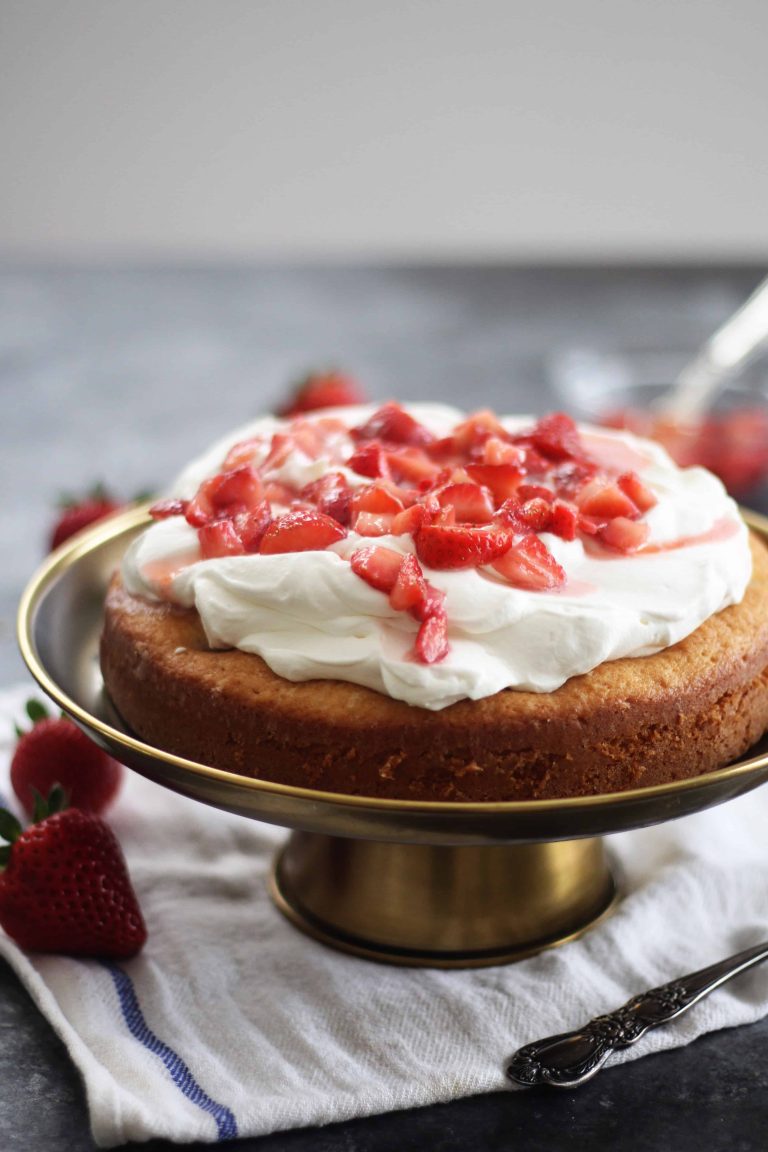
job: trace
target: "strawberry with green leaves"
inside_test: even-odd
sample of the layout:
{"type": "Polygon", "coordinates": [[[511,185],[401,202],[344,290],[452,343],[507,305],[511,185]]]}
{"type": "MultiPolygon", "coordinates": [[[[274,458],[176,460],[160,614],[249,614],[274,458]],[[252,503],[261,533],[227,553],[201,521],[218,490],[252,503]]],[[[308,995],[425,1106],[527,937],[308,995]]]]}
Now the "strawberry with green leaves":
{"type": "Polygon", "coordinates": [[[146,927],[120,845],[110,827],[95,815],[73,808],[62,808],[64,797],[61,789],[53,789],[47,801],[38,796],[34,822],[25,831],[10,812],[0,808],[0,838],[6,842],[0,849],[0,926],[24,950],[64,954],[69,956],[126,959],[138,953],[147,939],[146,927]]]}
{"type": "Polygon", "coordinates": [[[57,548],[71,536],[101,519],[121,509],[122,505],[113,498],[103,486],[98,484],[86,496],[79,498],[67,497],[61,502],[59,515],[51,531],[49,543],[50,550],[57,548]]]}
{"type": "Polygon", "coordinates": [[[27,702],[26,710],[33,727],[24,733],[17,728],[19,739],[11,764],[11,782],[15,793],[27,813],[31,815],[34,809],[36,792],[46,797],[54,785],[59,784],[66,794],[69,805],[98,814],[103,813],[114,799],[122,781],[123,767],[92,741],[67,716],[51,717],[42,703],[34,699],[27,702]]]}

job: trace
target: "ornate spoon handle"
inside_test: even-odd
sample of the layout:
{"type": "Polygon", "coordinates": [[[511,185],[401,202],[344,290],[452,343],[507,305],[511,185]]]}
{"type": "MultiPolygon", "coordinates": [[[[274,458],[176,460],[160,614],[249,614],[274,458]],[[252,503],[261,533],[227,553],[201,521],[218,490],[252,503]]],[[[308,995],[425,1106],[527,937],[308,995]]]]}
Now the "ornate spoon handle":
{"type": "Polygon", "coordinates": [[[730,956],[718,963],[636,996],[614,1012],[596,1017],[581,1029],[536,1041],[521,1048],[516,1052],[507,1068],[507,1077],[523,1085],[548,1084],[565,1088],[575,1087],[590,1079],[601,1067],[613,1051],[631,1046],[649,1030],[675,1019],[716,988],[747,969],[768,959],[768,942],[730,956]]]}

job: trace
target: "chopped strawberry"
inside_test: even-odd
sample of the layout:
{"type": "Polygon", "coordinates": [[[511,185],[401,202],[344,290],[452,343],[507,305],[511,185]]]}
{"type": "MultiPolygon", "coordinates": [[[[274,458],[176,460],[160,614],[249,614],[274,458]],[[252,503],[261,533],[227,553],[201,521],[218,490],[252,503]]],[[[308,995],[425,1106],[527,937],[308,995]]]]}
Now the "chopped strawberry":
{"type": "Polygon", "coordinates": [[[482,462],[486,465],[510,465],[520,469],[521,475],[525,470],[525,451],[519,446],[500,439],[496,436],[491,436],[486,441],[483,447],[482,462]]]}
{"type": "Polygon", "coordinates": [[[237,468],[227,472],[220,473],[202,482],[194,498],[189,502],[185,514],[187,520],[192,526],[199,527],[221,516],[233,515],[254,508],[263,499],[263,486],[259,474],[249,465],[242,465],[237,468]]]}
{"type": "Polygon", "coordinates": [[[604,528],[607,521],[596,517],[588,517],[579,512],[578,517],[578,530],[587,536],[595,536],[604,528]]]}
{"type": "Polygon", "coordinates": [[[360,446],[349,458],[345,463],[348,468],[357,474],[375,478],[391,479],[391,475],[386,455],[380,444],[369,442],[360,446]]]}
{"type": "Polygon", "coordinates": [[[426,617],[419,628],[414,648],[417,659],[423,663],[430,664],[440,661],[447,655],[449,649],[447,616],[444,611],[439,611],[426,617]]]}
{"type": "Polygon", "coordinates": [[[598,469],[595,463],[580,461],[566,461],[557,466],[552,473],[552,482],[556,494],[566,499],[573,500],[584,487],[596,474],[598,469]]]}
{"type": "Polygon", "coordinates": [[[371,537],[376,537],[390,534],[395,513],[378,513],[362,511],[355,516],[352,522],[352,529],[359,535],[371,537]]]}
{"type": "Polygon", "coordinates": [[[642,513],[647,512],[657,504],[657,498],[651,490],[640,478],[636,472],[631,471],[620,475],[617,480],[617,484],[622,491],[642,513]]]}
{"type": "Polygon", "coordinates": [[[392,444],[422,447],[432,444],[436,438],[433,434],[396,403],[391,402],[382,406],[362,425],[352,430],[352,435],[360,441],[380,440],[392,444]]]}
{"type": "Polygon", "coordinates": [[[441,506],[439,510],[433,518],[431,522],[442,525],[456,525],[456,512],[454,506],[449,504],[445,506],[441,506]]]}
{"type": "Polygon", "coordinates": [[[267,472],[281,467],[296,448],[296,442],[291,434],[280,432],[272,436],[268,453],[261,467],[263,471],[267,472]]]}
{"type": "Polygon", "coordinates": [[[634,552],[641,548],[647,541],[650,529],[647,523],[634,520],[621,516],[617,516],[609,521],[598,533],[599,537],[603,543],[615,550],[627,553],[634,552]]]}
{"type": "Polygon", "coordinates": [[[494,570],[519,589],[539,591],[560,587],[566,583],[566,573],[540,538],[533,533],[515,542],[504,555],[493,563],[494,570]]]}
{"type": "Polygon", "coordinates": [[[391,534],[396,535],[409,534],[413,535],[423,524],[431,521],[431,517],[424,504],[416,503],[401,512],[397,513],[393,518],[390,530],[391,534]]]}
{"type": "Polygon", "coordinates": [[[403,555],[391,549],[379,546],[368,546],[355,551],[350,558],[350,564],[353,571],[375,589],[388,594],[394,589],[403,559],[403,555]]]}
{"type": "Polygon", "coordinates": [[[150,516],[156,520],[160,520],[177,516],[182,516],[186,514],[189,501],[171,498],[159,501],[152,505],[149,511],[150,516]]]}
{"type": "Polygon", "coordinates": [[[286,506],[291,505],[298,495],[294,489],[283,483],[275,481],[267,481],[264,486],[264,496],[271,503],[286,506]]]}
{"type": "Polygon", "coordinates": [[[224,519],[212,521],[198,528],[198,538],[200,543],[201,555],[204,560],[244,554],[246,550],[239,533],[232,520],[224,519]]]}
{"type": "Polygon", "coordinates": [[[573,503],[556,498],[551,507],[551,521],[549,531],[567,541],[571,541],[576,538],[579,522],[579,510],[573,503]]]}
{"type": "MultiPolygon", "coordinates": [[[[478,484],[490,489],[497,504],[515,495],[520,485],[521,480],[525,473],[522,467],[513,463],[497,462],[499,463],[470,463],[466,465],[466,471],[471,480],[478,484]]],[[[511,450],[514,446],[507,445],[511,450]]]]}
{"type": "Polygon", "coordinates": [[[361,385],[351,376],[341,372],[333,371],[317,372],[307,375],[297,386],[293,396],[278,414],[284,416],[293,416],[299,413],[323,408],[363,403],[368,399],[361,385]]]}
{"type": "Polygon", "coordinates": [[[423,600],[416,603],[410,610],[410,614],[418,620],[423,621],[429,617],[445,611],[444,606],[446,596],[444,592],[426,581],[426,593],[423,600]]]}
{"type": "Polygon", "coordinates": [[[468,482],[449,484],[436,495],[442,507],[453,506],[457,522],[478,524],[487,523],[492,519],[494,511],[493,499],[490,490],[475,483],[468,482]]]}
{"type": "Polygon", "coordinates": [[[552,508],[548,501],[540,497],[525,501],[517,510],[518,520],[529,529],[538,532],[549,531],[552,521],[552,508]]]}
{"type": "Polygon", "coordinates": [[[554,498],[554,492],[549,488],[543,485],[523,483],[518,488],[516,494],[519,501],[524,502],[535,499],[542,499],[551,503],[554,498]]]}
{"type": "Polygon", "coordinates": [[[410,552],[402,558],[395,582],[389,594],[390,605],[396,610],[409,611],[423,606],[427,600],[427,584],[417,557],[410,552]]]}
{"type": "Polygon", "coordinates": [[[252,437],[234,444],[229,450],[223,463],[222,470],[227,471],[238,467],[244,464],[251,464],[256,454],[264,448],[264,437],[252,437]]]}
{"type": "Polygon", "coordinates": [[[389,449],[385,450],[385,457],[392,474],[397,480],[417,484],[423,481],[433,481],[440,469],[438,464],[433,461],[422,448],[404,446],[393,450],[389,449]]]}
{"type": "Polygon", "coordinates": [[[382,483],[373,483],[375,484],[364,485],[354,490],[351,499],[351,514],[353,518],[359,512],[384,513],[396,514],[404,509],[404,503],[393,491],[382,483]]]}
{"type": "Polygon", "coordinates": [[[333,518],[345,526],[350,522],[352,493],[343,474],[339,472],[329,472],[318,479],[309,483],[300,492],[302,499],[315,505],[318,511],[333,518]]]}
{"type": "Polygon", "coordinates": [[[576,498],[576,502],[581,512],[585,515],[609,520],[615,517],[623,517],[636,520],[640,514],[639,510],[630,498],[616,483],[598,477],[588,482],[576,498]]]}
{"type": "Polygon", "coordinates": [[[452,438],[453,447],[455,451],[466,455],[476,453],[481,456],[485,445],[491,437],[503,442],[510,439],[509,434],[493,412],[489,410],[479,410],[469,415],[467,419],[453,429],[452,438]]]}
{"type": "Polygon", "coordinates": [[[260,553],[265,554],[323,550],[346,536],[346,531],[337,521],[321,513],[303,510],[296,510],[282,514],[272,521],[261,540],[260,553]]]}
{"type": "Polygon", "coordinates": [[[433,523],[422,527],[414,537],[417,553],[423,564],[435,569],[459,569],[488,564],[505,553],[511,545],[512,535],[510,529],[499,523],[480,526],[453,525],[433,523]]]}
{"type": "Polygon", "coordinates": [[[551,460],[578,459],[586,455],[577,427],[572,418],[561,412],[554,412],[540,419],[529,434],[533,446],[544,456],[551,460]]]}
{"type": "Polygon", "coordinates": [[[233,519],[233,524],[243,546],[245,552],[251,554],[259,551],[262,538],[272,519],[270,504],[264,499],[253,509],[236,514],[233,519]]]}

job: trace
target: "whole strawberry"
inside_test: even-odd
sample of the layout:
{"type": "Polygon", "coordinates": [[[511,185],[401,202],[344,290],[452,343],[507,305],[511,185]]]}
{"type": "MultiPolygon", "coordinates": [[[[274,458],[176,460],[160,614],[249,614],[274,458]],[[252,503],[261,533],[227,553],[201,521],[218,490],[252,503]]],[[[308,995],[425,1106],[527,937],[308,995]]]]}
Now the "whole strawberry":
{"type": "Polygon", "coordinates": [[[279,410],[278,415],[289,417],[327,407],[364,403],[368,398],[358,381],[349,375],[336,370],[310,373],[297,384],[290,400],[279,410]]]}
{"type": "Polygon", "coordinates": [[[116,796],[123,778],[124,768],[88,738],[72,721],[65,717],[51,718],[40,701],[30,700],[27,705],[27,713],[33,722],[32,728],[25,732],[19,731],[19,738],[11,765],[11,782],[15,793],[27,814],[33,815],[36,793],[46,797],[54,785],[59,784],[64,789],[70,806],[99,814],[104,812],[116,796]]]}
{"type": "Polygon", "coordinates": [[[62,502],[60,514],[51,532],[49,544],[51,550],[56,548],[71,536],[93,523],[120,509],[122,505],[114,500],[102,486],[98,485],[82,499],[68,498],[62,502]]]}
{"type": "Polygon", "coordinates": [[[99,818],[74,808],[58,810],[63,794],[54,789],[48,802],[40,805],[39,820],[24,830],[12,814],[0,808],[0,837],[9,842],[0,849],[0,919],[0,926],[25,950],[80,956],[126,959],[136,954],[146,941],[146,928],[120,846],[112,830],[99,818]]]}

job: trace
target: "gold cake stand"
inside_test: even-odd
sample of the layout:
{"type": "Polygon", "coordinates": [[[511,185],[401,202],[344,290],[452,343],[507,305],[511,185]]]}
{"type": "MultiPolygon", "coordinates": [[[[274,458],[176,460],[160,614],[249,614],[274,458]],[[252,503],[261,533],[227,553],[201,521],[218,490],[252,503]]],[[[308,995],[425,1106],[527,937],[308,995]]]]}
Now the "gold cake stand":
{"type": "MultiPolygon", "coordinates": [[[[617,886],[607,860],[603,836],[684,816],[743,794],[768,780],[768,740],[737,763],[691,780],[608,795],[558,800],[496,803],[460,803],[383,800],[291,787],[235,774],[175,756],[138,740],[124,725],[105,695],[97,660],[105,589],[129,541],[148,523],[146,506],[109,518],[75,538],[49,557],[26,588],[19,609],[19,641],[24,660],[44,691],[108,752],[146,777],[204,803],[294,830],[272,868],[271,894],[278,907],[298,928],[331,946],[380,961],[412,965],[467,967],[503,963],[573,938],[607,914],[617,899],[617,886]]],[[[745,512],[747,523],[768,539],[768,520],[745,512]]]]}

